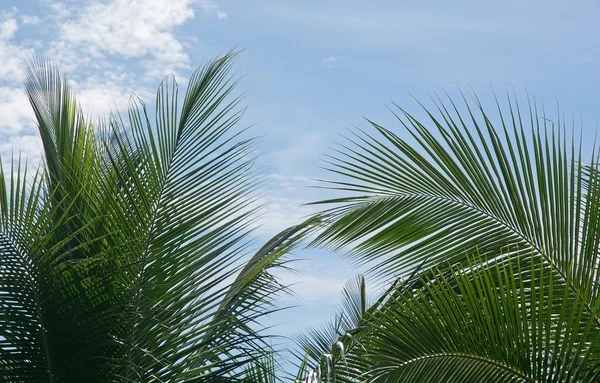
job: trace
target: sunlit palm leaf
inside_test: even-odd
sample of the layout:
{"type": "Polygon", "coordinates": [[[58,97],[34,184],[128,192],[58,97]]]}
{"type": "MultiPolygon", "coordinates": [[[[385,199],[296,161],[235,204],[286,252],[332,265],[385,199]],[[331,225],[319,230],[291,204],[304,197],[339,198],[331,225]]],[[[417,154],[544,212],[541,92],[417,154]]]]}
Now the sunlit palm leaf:
{"type": "MultiPolygon", "coordinates": [[[[598,297],[598,224],[598,176],[587,177],[581,170],[582,154],[573,137],[565,137],[564,124],[550,125],[544,115],[538,115],[535,104],[531,105],[530,113],[525,119],[516,102],[509,101],[509,112],[500,112],[494,123],[476,100],[475,106],[466,101],[463,115],[452,101],[447,105],[440,102],[438,106],[439,118],[429,113],[432,128],[428,128],[401,109],[398,117],[408,134],[417,144],[410,144],[396,134],[374,123],[379,139],[367,133],[359,133],[329,161],[331,170],[347,179],[331,183],[332,187],[364,194],[324,202],[342,204],[324,215],[331,223],[316,242],[337,248],[353,245],[352,255],[362,262],[380,260],[373,268],[383,275],[409,275],[419,264],[428,267],[462,263],[474,250],[483,256],[492,258],[502,254],[505,247],[510,246],[552,264],[556,272],[571,283],[574,291],[581,289],[593,300],[598,297]],[[585,190],[583,183],[593,185],[585,190]]],[[[593,153],[585,162],[595,169],[596,163],[593,153]]]]}
{"type": "Polygon", "coordinates": [[[476,97],[461,109],[452,100],[436,103],[438,115],[425,110],[430,119],[430,129],[400,108],[397,117],[405,129],[406,139],[372,122],[378,137],[360,130],[327,160],[328,168],[344,178],[330,183],[328,187],[353,193],[347,197],[320,202],[338,205],[320,215],[329,224],[313,244],[339,249],[351,247],[350,255],[360,262],[372,262],[378,276],[409,278],[397,294],[373,311],[375,321],[362,328],[376,335],[340,378],[361,381],[492,381],[570,381],[577,375],[584,381],[594,381],[600,351],[593,335],[599,333],[598,302],[600,182],[595,153],[585,159],[575,139],[566,135],[564,121],[553,124],[530,102],[528,116],[523,116],[518,103],[509,97],[508,112],[498,105],[499,114],[493,117],[484,111],[476,97]],[[477,320],[465,314],[460,305],[471,305],[468,311],[477,314],[477,320]],[[502,353],[515,347],[514,360],[502,353]],[[481,342],[497,345],[500,349],[487,349],[481,342]],[[505,317],[504,307],[513,308],[510,318],[505,317]],[[488,270],[488,262],[499,267],[499,271],[488,270]],[[409,352],[422,350],[421,357],[409,352]],[[475,264],[470,257],[479,254],[475,264]]]}

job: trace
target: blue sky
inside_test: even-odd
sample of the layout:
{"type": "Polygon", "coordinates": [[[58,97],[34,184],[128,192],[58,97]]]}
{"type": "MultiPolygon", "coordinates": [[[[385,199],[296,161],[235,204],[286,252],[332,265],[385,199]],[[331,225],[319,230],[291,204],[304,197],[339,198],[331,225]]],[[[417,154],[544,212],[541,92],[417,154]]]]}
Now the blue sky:
{"type": "MultiPolygon", "coordinates": [[[[584,142],[595,135],[599,116],[600,54],[597,22],[600,6],[592,1],[419,1],[359,1],[107,0],[2,0],[0,10],[0,153],[5,159],[12,149],[21,149],[33,159],[39,156],[40,146],[20,81],[20,61],[34,53],[49,56],[74,82],[84,108],[95,115],[105,113],[115,106],[124,111],[132,91],[151,102],[156,87],[165,74],[174,73],[182,85],[193,69],[207,59],[237,46],[244,49],[236,68],[244,75],[240,85],[250,106],[244,121],[256,136],[263,136],[261,165],[265,167],[271,189],[259,233],[264,239],[314,211],[300,204],[324,197],[323,193],[309,188],[312,178],[327,177],[315,166],[341,133],[353,125],[368,128],[363,115],[389,128],[399,127],[386,106],[393,102],[419,114],[419,109],[411,94],[427,104],[429,93],[456,89],[456,85],[473,88],[486,104],[491,102],[490,84],[498,91],[513,85],[521,96],[527,91],[538,96],[551,106],[558,99],[567,116],[583,119],[584,142]]],[[[303,261],[296,264],[299,273],[281,275],[287,283],[295,283],[299,301],[284,299],[281,304],[301,304],[273,318],[277,332],[287,335],[327,319],[345,281],[361,270],[351,268],[339,255],[320,251],[296,252],[303,261]]]]}

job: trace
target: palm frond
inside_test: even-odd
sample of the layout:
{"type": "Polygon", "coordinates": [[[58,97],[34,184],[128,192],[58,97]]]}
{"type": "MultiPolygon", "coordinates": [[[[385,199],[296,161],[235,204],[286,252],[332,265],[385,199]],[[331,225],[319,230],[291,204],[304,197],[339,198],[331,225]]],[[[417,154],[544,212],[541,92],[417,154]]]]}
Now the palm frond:
{"type": "Polygon", "coordinates": [[[183,377],[187,379],[208,379],[227,376],[234,378],[250,360],[269,351],[254,328],[257,318],[268,313],[264,308],[270,300],[270,295],[282,288],[267,270],[279,266],[279,259],[296,239],[302,237],[300,228],[284,234],[280,243],[263,248],[242,270],[234,267],[248,250],[256,192],[262,181],[252,167],[255,157],[252,153],[254,140],[241,138],[240,133],[231,131],[244,111],[236,111],[240,98],[230,96],[236,83],[227,76],[235,54],[230,54],[206,64],[191,77],[180,113],[177,103],[177,84],[168,77],[157,91],[155,124],[151,123],[148,109],[140,100],[134,100],[129,112],[130,135],[117,118],[113,118],[112,147],[106,150],[116,176],[113,190],[118,190],[111,216],[117,217],[116,224],[128,237],[126,252],[131,257],[126,275],[130,305],[125,318],[128,327],[119,338],[127,352],[122,374],[126,380],[158,379],[168,381],[183,377]]]}
{"type": "Polygon", "coordinates": [[[357,348],[347,357],[350,375],[359,381],[382,382],[453,381],[493,382],[520,381],[547,382],[593,381],[598,368],[598,331],[592,317],[598,313],[589,314],[583,294],[573,294],[549,266],[537,263],[521,264],[524,259],[510,258],[491,263],[482,263],[482,259],[472,258],[466,268],[431,272],[427,277],[420,276],[421,288],[409,288],[405,285],[400,286],[366,319],[370,324],[360,336],[365,349],[357,348]]]}
{"type": "Polygon", "coordinates": [[[464,111],[451,100],[445,103],[437,99],[437,115],[427,110],[431,127],[427,127],[401,108],[396,116],[415,145],[385,128],[371,122],[379,137],[363,131],[356,132],[327,162],[327,168],[345,179],[331,182],[327,186],[355,194],[318,203],[339,204],[321,215],[330,224],[313,244],[339,249],[352,245],[351,256],[360,262],[377,262],[372,270],[383,276],[407,276],[420,266],[424,269],[461,264],[475,251],[488,260],[506,254],[507,247],[541,259],[572,285],[572,291],[584,291],[592,303],[598,298],[599,244],[597,220],[599,184],[597,175],[586,175],[578,164],[584,162],[593,168],[597,167],[596,154],[592,153],[585,161],[580,147],[573,136],[566,136],[564,122],[550,123],[543,111],[539,112],[535,102],[528,104],[529,113],[524,116],[517,101],[508,95],[508,111],[502,109],[499,102],[497,116],[490,116],[475,97],[471,103],[464,97],[464,111]]]}
{"type": "Polygon", "coordinates": [[[360,263],[374,263],[371,271],[380,276],[399,277],[392,289],[371,310],[357,334],[365,348],[354,347],[348,357],[349,368],[335,366],[341,378],[350,381],[593,381],[598,374],[598,348],[596,336],[600,331],[598,270],[600,266],[598,224],[600,180],[595,150],[584,159],[580,142],[567,134],[564,121],[551,122],[535,101],[527,103],[528,113],[522,113],[517,98],[507,94],[508,104],[504,110],[496,99],[498,114],[491,116],[474,95],[471,102],[463,93],[464,107],[435,98],[437,113],[424,109],[429,118],[430,128],[400,107],[396,113],[407,138],[369,121],[377,134],[358,130],[326,160],[326,168],[342,178],[326,183],[325,187],[346,192],[347,196],[315,203],[335,205],[319,215],[327,226],[311,245],[322,245],[336,250],[351,247],[350,256],[360,263]]]}
{"type": "Polygon", "coordinates": [[[253,141],[234,129],[242,115],[239,97],[233,97],[235,82],[229,75],[235,54],[231,53],[208,63],[193,74],[180,108],[176,81],[168,77],[159,88],[154,111],[134,97],[126,119],[116,114],[95,127],[84,117],[66,80],[45,59],[32,60],[26,70],[25,85],[40,129],[46,163],[32,182],[23,168],[12,169],[10,178],[0,171],[0,303],[4,309],[0,318],[0,379],[10,381],[121,381],[128,382],[241,380],[248,363],[271,353],[257,319],[278,309],[272,304],[273,295],[284,289],[269,271],[284,264],[281,257],[298,244],[312,228],[312,222],[289,229],[263,247],[244,265],[252,243],[251,234],[255,217],[257,192],[262,181],[254,167],[253,141]]]}
{"type": "MultiPolygon", "coordinates": [[[[342,291],[343,298],[334,313],[332,320],[319,327],[308,329],[296,336],[297,344],[299,350],[294,353],[299,361],[298,365],[299,371],[295,380],[310,381],[316,370],[323,371],[325,377],[327,374],[328,357],[331,369],[338,365],[344,368],[345,356],[354,347],[363,347],[356,336],[364,324],[363,320],[368,311],[373,309],[377,306],[372,306],[367,296],[365,279],[361,274],[347,282],[342,291]]],[[[334,371],[330,369],[329,373],[333,375],[334,371]]],[[[346,381],[341,378],[341,382],[346,381]]]]}

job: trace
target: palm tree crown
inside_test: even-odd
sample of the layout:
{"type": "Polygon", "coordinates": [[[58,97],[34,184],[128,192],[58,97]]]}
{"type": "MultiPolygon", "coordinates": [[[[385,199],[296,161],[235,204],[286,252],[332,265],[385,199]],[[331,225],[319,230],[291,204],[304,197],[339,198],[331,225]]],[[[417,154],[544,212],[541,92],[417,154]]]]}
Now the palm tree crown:
{"type": "Polygon", "coordinates": [[[183,102],[179,104],[177,83],[169,77],[159,87],[153,114],[140,99],[133,98],[126,119],[117,114],[95,125],[83,115],[68,84],[48,62],[39,58],[27,65],[25,83],[43,144],[44,164],[32,173],[24,160],[13,162],[13,167],[0,173],[0,380],[10,382],[100,382],[235,381],[259,372],[272,353],[256,320],[274,310],[271,297],[282,288],[269,271],[281,265],[280,257],[298,241],[305,227],[290,228],[258,251],[245,266],[239,263],[249,250],[260,177],[253,167],[253,140],[244,138],[234,127],[240,118],[239,97],[232,97],[235,84],[228,73],[235,55],[230,53],[203,66],[191,76],[183,102]]]}

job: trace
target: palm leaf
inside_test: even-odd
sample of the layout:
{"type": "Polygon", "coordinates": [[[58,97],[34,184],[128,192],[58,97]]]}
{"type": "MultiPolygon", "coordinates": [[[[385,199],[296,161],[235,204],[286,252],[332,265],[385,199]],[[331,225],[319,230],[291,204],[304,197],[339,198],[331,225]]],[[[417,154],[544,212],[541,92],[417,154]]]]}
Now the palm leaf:
{"type": "Polygon", "coordinates": [[[272,296],[284,289],[269,271],[283,265],[281,258],[311,230],[309,223],[285,231],[243,264],[250,250],[257,191],[262,181],[254,168],[253,139],[245,139],[234,127],[244,112],[238,109],[240,98],[232,96],[235,83],[228,74],[236,54],[230,53],[205,65],[192,75],[182,106],[178,107],[176,82],[168,77],[159,88],[153,113],[139,100],[134,98],[126,119],[116,114],[94,126],[82,115],[73,92],[55,68],[45,60],[33,60],[26,70],[26,88],[37,119],[45,154],[45,165],[33,181],[22,168],[13,169],[16,178],[9,179],[0,171],[0,240],[0,302],[4,308],[0,324],[0,378],[9,381],[209,381],[242,379],[247,363],[272,352],[257,320],[275,309],[272,296]]]}
{"type": "Polygon", "coordinates": [[[359,334],[364,324],[364,318],[370,310],[374,309],[378,306],[372,306],[367,296],[365,279],[361,274],[346,283],[342,291],[343,298],[334,313],[332,320],[319,327],[308,329],[296,336],[298,350],[294,354],[299,361],[298,365],[299,369],[296,380],[308,381],[317,375],[316,371],[323,371],[323,376],[336,375],[341,382],[345,382],[339,370],[347,366],[345,356],[355,347],[362,347],[359,334]],[[328,372],[328,358],[330,359],[328,372]]]}
{"type": "Polygon", "coordinates": [[[430,120],[430,128],[399,107],[396,116],[408,135],[406,139],[372,122],[376,134],[358,130],[326,160],[326,168],[342,178],[326,183],[325,187],[347,192],[347,196],[316,203],[337,205],[319,214],[327,226],[312,244],[323,245],[337,250],[351,246],[350,256],[360,263],[372,262],[372,272],[381,277],[401,277],[372,311],[368,321],[355,332],[367,350],[355,346],[348,358],[350,368],[336,367],[341,379],[356,381],[593,381],[597,375],[599,349],[595,337],[600,329],[598,314],[599,198],[600,183],[595,152],[584,160],[580,143],[566,134],[564,121],[551,122],[535,102],[528,103],[528,114],[523,114],[515,97],[508,96],[507,111],[497,102],[498,115],[489,115],[474,95],[471,102],[463,95],[464,107],[436,98],[436,113],[424,109],[430,120]]]}
{"type": "Polygon", "coordinates": [[[448,271],[433,271],[427,277],[421,276],[422,287],[414,289],[402,284],[390,294],[387,299],[367,320],[370,324],[360,336],[366,350],[355,348],[353,354],[347,356],[351,374],[360,381],[386,382],[449,381],[497,382],[516,381],[548,382],[593,381],[598,371],[598,331],[587,310],[585,296],[573,293],[547,265],[521,264],[521,258],[511,258],[498,262],[481,265],[481,259],[471,259],[467,268],[448,271]],[[521,279],[515,280],[514,275],[519,275],[521,279]]]}
{"type": "Polygon", "coordinates": [[[130,304],[126,316],[127,329],[119,337],[126,351],[122,375],[125,380],[145,381],[151,379],[166,381],[183,378],[195,381],[206,381],[227,376],[237,378],[248,362],[270,351],[255,327],[258,318],[269,313],[268,306],[273,294],[282,288],[267,270],[280,264],[279,258],[303,236],[301,227],[283,233],[279,242],[268,244],[240,270],[235,266],[247,252],[253,216],[255,196],[261,181],[254,169],[253,140],[241,139],[239,133],[230,131],[241,117],[242,111],[235,111],[240,99],[230,97],[236,83],[227,77],[234,55],[230,54],[206,64],[191,77],[180,114],[177,102],[177,84],[171,79],[165,80],[157,92],[156,125],[151,124],[147,106],[135,99],[129,112],[130,134],[117,118],[113,118],[112,145],[106,152],[116,174],[114,189],[118,191],[111,216],[117,217],[119,228],[128,235],[126,251],[130,256],[126,282],[130,304]],[[224,282],[233,278],[232,285],[224,282]]]}
{"type": "Polygon", "coordinates": [[[489,116],[475,97],[473,102],[465,101],[464,112],[452,101],[436,103],[439,117],[426,110],[432,124],[430,129],[401,108],[397,116],[408,136],[417,143],[410,143],[391,131],[372,123],[380,138],[365,132],[357,132],[327,161],[329,169],[345,179],[328,183],[330,188],[356,193],[350,196],[319,202],[339,205],[321,214],[330,226],[313,242],[337,249],[352,245],[351,256],[359,262],[375,262],[372,270],[382,276],[408,276],[418,267],[428,268],[460,264],[475,252],[488,259],[509,255],[504,250],[508,247],[543,260],[565,281],[569,281],[573,292],[582,291],[589,297],[591,308],[598,297],[598,219],[598,175],[585,175],[578,163],[584,162],[593,168],[597,167],[594,153],[586,161],[574,138],[566,136],[563,122],[550,124],[544,113],[539,114],[535,103],[530,104],[527,118],[521,113],[519,104],[509,97],[508,112],[502,110],[499,103],[497,117],[489,116]]]}

